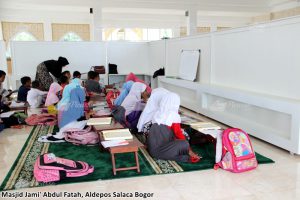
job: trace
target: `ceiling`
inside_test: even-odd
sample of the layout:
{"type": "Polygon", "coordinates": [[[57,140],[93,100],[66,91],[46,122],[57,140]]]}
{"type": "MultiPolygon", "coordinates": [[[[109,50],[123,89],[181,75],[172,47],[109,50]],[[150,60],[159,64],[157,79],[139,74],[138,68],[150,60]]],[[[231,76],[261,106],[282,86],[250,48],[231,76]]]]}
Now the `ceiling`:
{"type": "Polygon", "coordinates": [[[1,19],[1,13],[14,13],[16,16],[18,12],[24,14],[34,11],[37,13],[44,13],[49,16],[61,13],[76,13],[78,19],[82,16],[88,17],[90,7],[91,8],[102,9],[104,24],[108,25],[113,24],[118,25],[118,22],[124,24],[132,22],[133,27],[138,20],[148,23],[152,22],[154,26],[157,23],[164,20],[169,23],[175,25],[179,23],[184,25],[185,21],[184,14],[186,10],[193,10],[197,12],[199,23],[210,23],[210,19],[213,21],[218,21],[218,19],[222,21],[230,20],[235,21],[239,24],[244,24],[250,21],[252,17],[264,14],[272,11],[276,7],[292,3],[299,2],[299,0],[0,0],[0,21],[1,19]]]}
{"type": "Polygon", "coordinates": [[[0,0],[0,7],[4,8],[17,9],[27,9],[31,8],[40,9],[56,9],[60,6],[60,9],[68,9],[66,10],[74,9],[78,11],[85,10],[90,7],[99,6],[105,8],[109,7],[112,8],[128,8],[135,9],[139,8],[156,9],[165,9],[186,10],[192,8],[199,10],[208,11],[232,11],[261,12],[265,12],[269,10],[274,6],[284,3],[292,2],[298,0],[0,0]]]}

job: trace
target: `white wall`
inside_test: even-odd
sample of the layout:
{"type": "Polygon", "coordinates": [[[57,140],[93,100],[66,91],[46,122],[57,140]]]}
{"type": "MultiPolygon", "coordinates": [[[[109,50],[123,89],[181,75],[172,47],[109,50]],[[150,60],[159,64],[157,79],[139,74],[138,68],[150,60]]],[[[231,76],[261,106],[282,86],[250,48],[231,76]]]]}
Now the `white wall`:
{"type": "Polygon", "coordinates": [[[133,42],[117,41],[107,42],[107,63],[117,64],[118,66],[118,73],[121,74],[127,74],[131,72],[138,74],[149,74],[149,70],[148,49],[148,44],[145,42],[133,42]]]}
{"type": "Polygon", "coordinates": [[[300,17],[289,18],[220,32],[215,32],[201,36],[173,39],[167,40],[167,75],[178,75],[180,49],[194,49],[201,46],[209,52],[206,56],[201,55],[201,62],[200,71],[200,83],[168,78],[160,78],[159,85],[179,94],[181,98],[183,106],[234,127],[241,128],[252,135],[295,153],[300,154],[300,114],[300,92],[299,88],[300,60],[300,17]]]}
{"type": "Polygon", "coordinates": [[[214,34],[214,62],[212,69],[211,83],[214,84],[262,93],[296,99],[300,100],[300,92],[299,88],[300,82],[300,36],[300,18],[285,20],[253,26],[226,31],[214,34]]]}
{"type": "MultiPolygon", "coordinates": [[[[56,61],[59,56],[66,57],[69,61],[70,64],[64,70],[68,70],[72,72],[76,70],[80,71],[82,73],[88,72],[91,66],[102,65],[106,66],[110,63],[117,64],[119,74],[127,74],[131,72],[138,74],[150,74],[149,63],[149,54],[148,43],[144,42],[65,42],[19,42],[13,41],[11,44],[13,66],[12,69],[13,78],[12,87],[16,89],[16,80],[19,80],[23,76],[27,75],[33,78],[35,77],[36,69],[37,65],[46,60],[55,59],[56,61]]],[[[107,76],[104,76],[104,83],[107,83],[107,76]]]]}
{"type": "Polygon", "coordinates": [[[158,40],[160,41],[156,41],[150,42],[148,43],[149,53],[149,73],[152,74],[157,70],[163,67],[166,67],[166,40],[158,40]]]}
{"type": "Polygon", "coordinates": [[[46,60],[55,59],[56,61],[59,56],[66,57],[70,64],[64,70],[70,70],[71,72],[77,70],[83,73],[88,72],[91,66],[100,65],[106,65],[106,43],[102,42],[20,42],[13,41],[11,44],[13,67],[12,65],[12,72],[14,80],[20,79],[24,75],[30,76],[33,78],[35,77],[36,69],[37,65],[46,60]]]}

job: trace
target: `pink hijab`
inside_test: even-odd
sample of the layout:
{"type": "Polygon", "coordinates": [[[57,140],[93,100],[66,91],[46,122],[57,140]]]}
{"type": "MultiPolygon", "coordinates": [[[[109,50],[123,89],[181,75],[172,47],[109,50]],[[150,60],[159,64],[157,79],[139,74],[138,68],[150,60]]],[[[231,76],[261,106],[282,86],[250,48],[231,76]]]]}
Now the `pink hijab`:
{"type": "Polygon", "coordinates": [[[45,101],[45,106],[49,106],[55,104],[59,101],[59,97],[58,99],[57,93],[62,90],[62,87],[57,83],[55,82],[51,84],[49,91],[47,95],[46,102],[45,101]]]}
{"type": "Polygon", "coordinates": [[[125,82],[130,81],[144,83],[146,86],[146,91],[150,94],[152,90],[148,84],[147,84],[142,80],[136,77],[136,75],[131,72],[131,73],[128,74],[126,78],[125,82]]]}

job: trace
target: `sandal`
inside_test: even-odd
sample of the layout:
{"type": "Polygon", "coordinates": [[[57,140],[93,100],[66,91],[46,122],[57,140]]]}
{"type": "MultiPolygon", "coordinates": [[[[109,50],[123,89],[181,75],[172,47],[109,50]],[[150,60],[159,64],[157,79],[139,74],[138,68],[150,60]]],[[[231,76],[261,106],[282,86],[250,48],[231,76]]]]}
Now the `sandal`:
{"type": "Polygon", "coordinates": [[[200,161],[201,159],[201,157],[196,157],[192,156],[194,157],[190,156],[189,161],[191,163],[196,163],[200,161]]]}
{"type": "Polygon", "coordinates": [[[53,136],[42,136],[37,140],[40,142],[56,143],[59,143],[66,142],[64,138],[60,139],[56,138],[53,136]]]}

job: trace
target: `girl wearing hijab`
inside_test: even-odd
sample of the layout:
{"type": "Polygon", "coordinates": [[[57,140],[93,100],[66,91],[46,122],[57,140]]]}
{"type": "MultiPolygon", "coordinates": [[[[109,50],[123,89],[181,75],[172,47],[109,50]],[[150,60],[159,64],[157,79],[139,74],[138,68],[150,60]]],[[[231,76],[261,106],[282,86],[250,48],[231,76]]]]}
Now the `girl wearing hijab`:
{"type": "Polygon", "coordinates": [[[153,116],[155,113],[159,108],[159,104],[162,98],[169,93],[170,93],[169,91],[163,88],[157,88],[153,90],[149,99],[139,119],[137,126],[138,132],[148,132],[143,128],[147,128],[145,126],[146,124],[148,128],[151,124],[153,116]],[[150,125],[149,123],[150,121],[150,125]]]}
{"type": "Polygon", "coordinates": [[[80,87],[80,84],[75,86],[75,84],[72,84],[74,85],[67,90],[66,90],[68,86],[66,88],[63,95],[65,96],[67,95],[69,100],[64,102],[66,103],[58,110],[58,120],[59,132],[51,136],[43,136],[39,138],[40,143],[41,142],[55,142],[53,143],[65,142],[64,137],[64,132],[70,128],[74,128],[82,130],[86,126],[87,122],[85,119],[84,112],[84,106],[85,94],[84,90],[80,87]]]}
{"type": "Polygon", "coordinates": [[[74,89],[78,87],[81,87],[81,83],[82,81],[80,79],[76,78],[72,80],[70,84],[66,85],[64,89],[63,90],[62,98],[58,104],[57,106],[58,110],[62,110],[64,106],[68,104],[70,102],[71,92],[74,89]]]}
{"type": "Polygon", "coordinates": [[[127,81],[127,82],[123,84],[121,93],[117,98],[116,100],[115,98],[114,105],[116,106],[120,106],[124,100],[127,96],[130,91],[132,86],[135,83],[132,81],[127,81]]]}
{"type": "Polygon", "coordinates": [[[193,152],[190,147],[188,142],[185,138],[182,131],[180,126],[181,120],[180,116],[178,113],[180,105],[180,97],[176,94],[170,92],[163,96],[159,104],[159,108],[153,116],[152,122],[153,124],[150,129],[147,140],[147,145],[150,155],[157,159],[172,160],[179,162],[196,162],[200,161],[200,157],[193,152]]]}
{"type": "Polygon", "coordinates": [[[142,99],[142,93],[144,93],[146,89],[146,85],[142,83],[137,82],[133,84],[129,93],[124,100],[121,105],[125,110],[125,116],[127,116],[131,114],[134,110],[136,103],[141,101],[142,99]]]}
{"type": "Polygon", "coordinates": [[[57,104],[59,101],[58,93],[62,90],[61,84],[60,86],[59,84],[55,82],[51,84],[49,91],[47,95],[47,97],[45,102],[45,106],[49,106],[57,104]]]}
{"type": "Polygon", "coordinates": [[[122,103],[121,106],[115,106],[112,110],[112,114],[115,119],[120,123],[130,128],[136,128],[137,123],[141,113],[145,105],[142,101],[142,95],[145,102],[146,100],[147,95],[148,97],[148,93],[146,91],[146,85],[142,83],[134,83],[131,88],[130,91],[122,103]]]}
{"type": "Polygon", "coordinates": [[[143,80],[139,79],[136,75],[131,72],[131,73],[128,74],[125,81],[128,82],[126,81],[130,81],[142,83],[146,85],[147,89],[147,93],[150,94],[152,90],[149,85],[146,84],[143,80]]]}
{"type": "Polygon", "coordinates": [[[62,86],[55,82],[51,84],[45,103],[45,105],[47,108],[49,114],[57,114],[57,110],[55,105],[59,102],[60,98],[59,97],[59,93],[61,92],[62,88],[62,86]]]}
{"type": "Polygon", "coordinates": [[[37,66],[36,78],[34,79],[40,82],[43,90],[48,91],[52,83],[57,81],[57,79],[61,76],[62,70],[63,67],[69,64],[68,60],[67,59],[63,57],[59,57],[57,61],[55,60],[48,60],[41,63],[37,66]]]}

